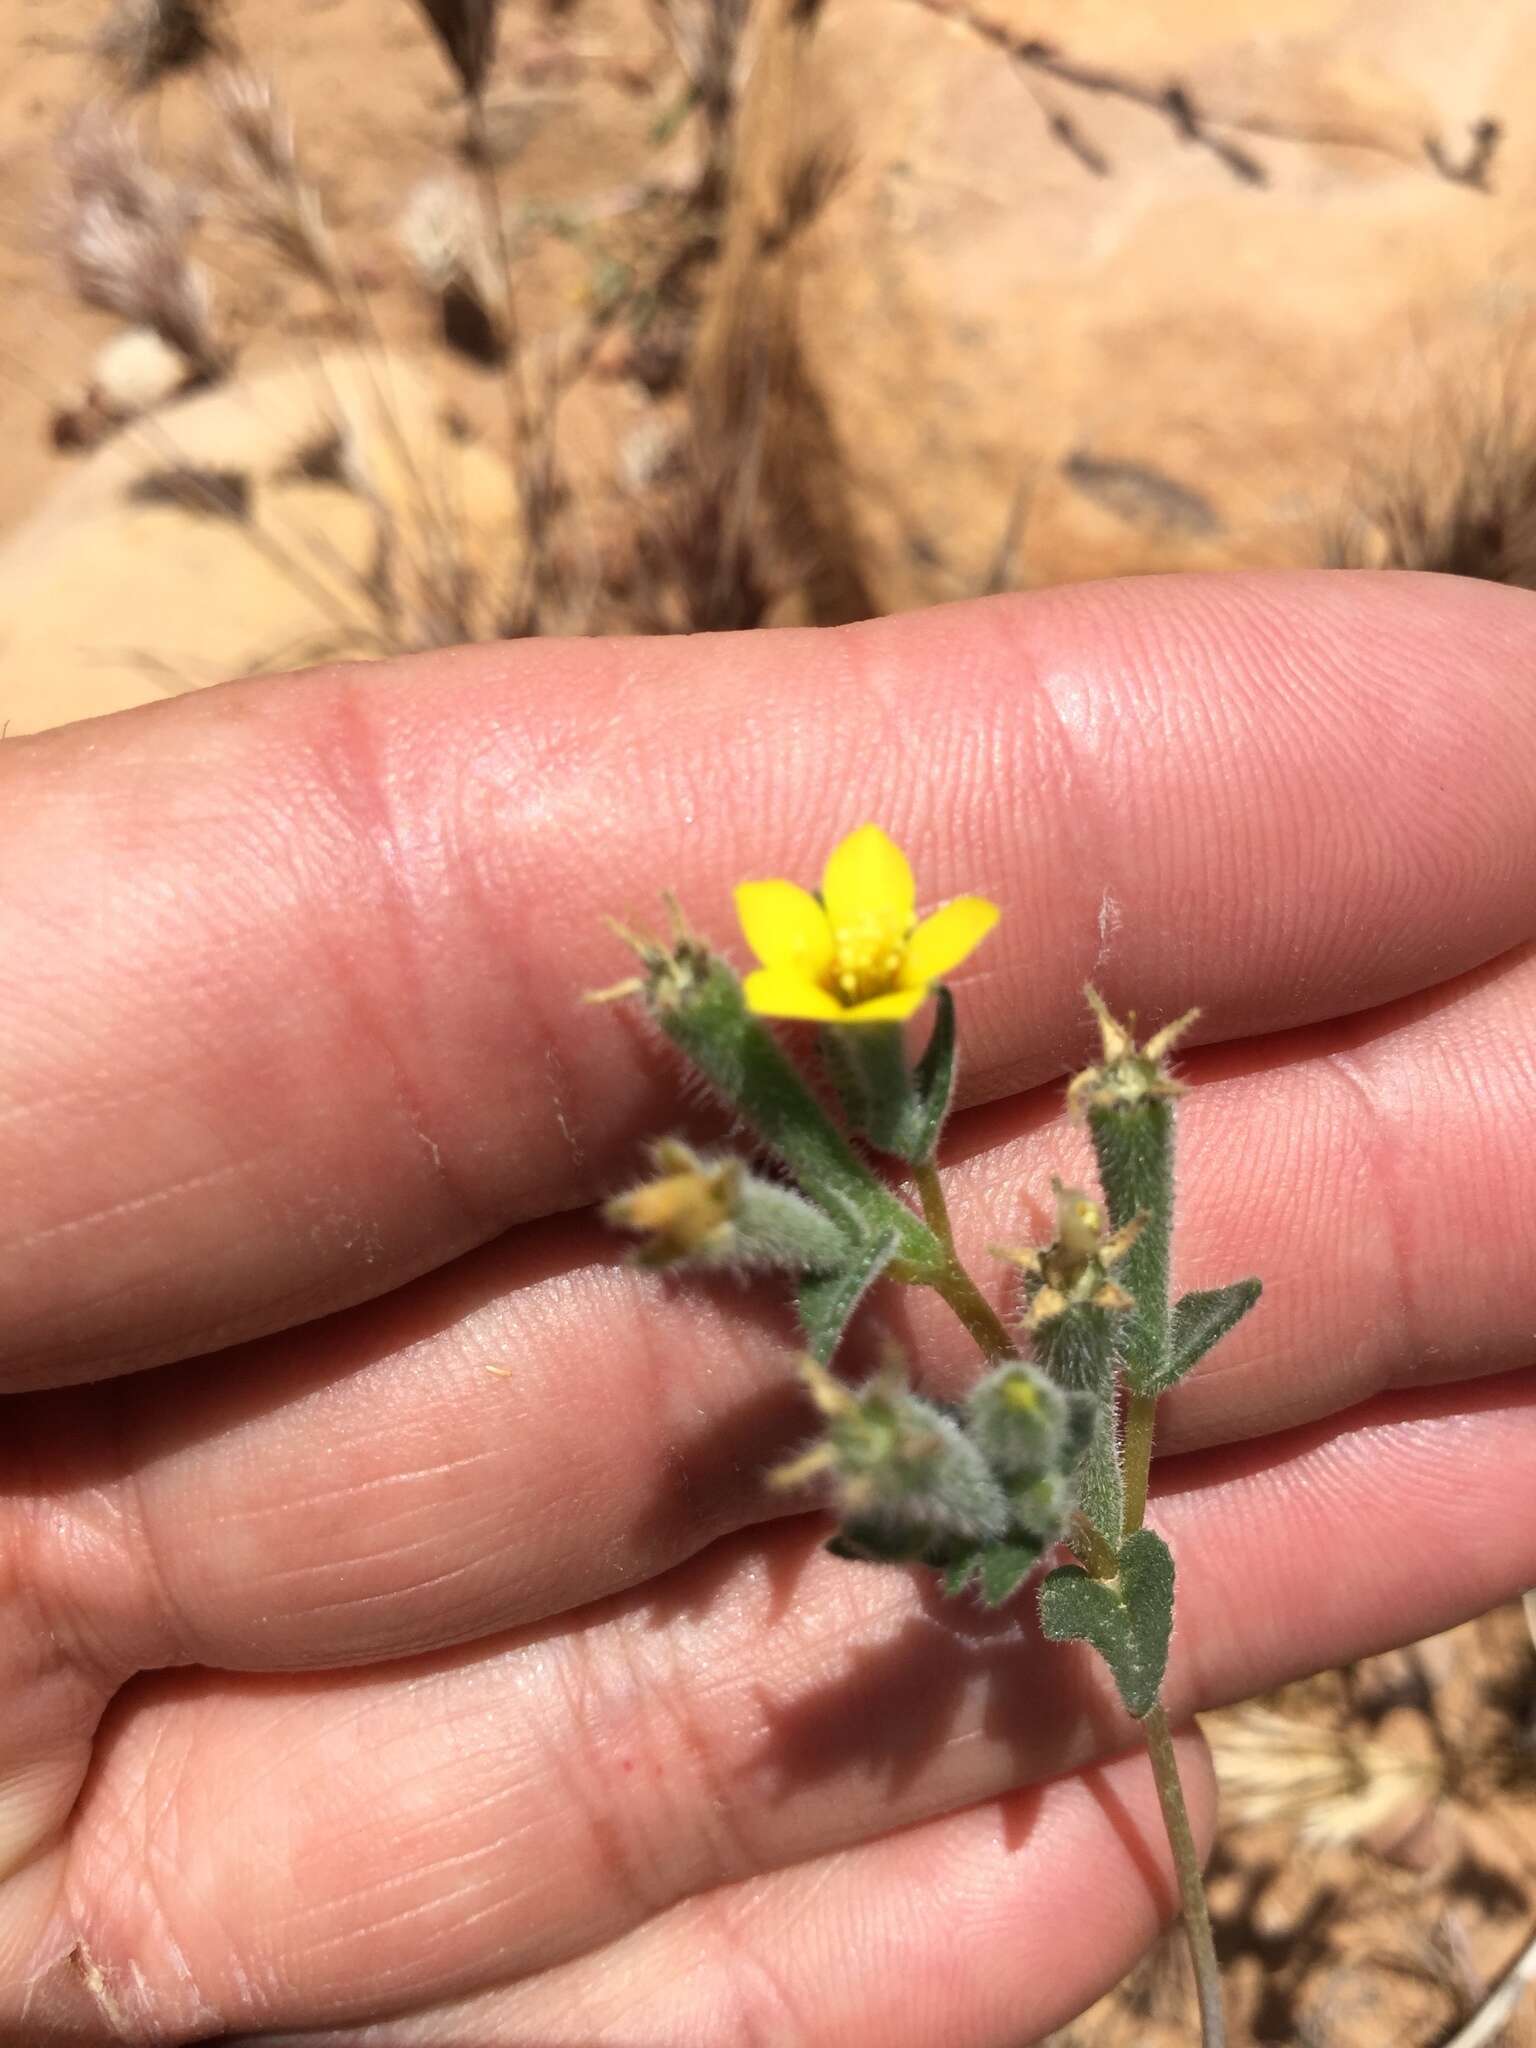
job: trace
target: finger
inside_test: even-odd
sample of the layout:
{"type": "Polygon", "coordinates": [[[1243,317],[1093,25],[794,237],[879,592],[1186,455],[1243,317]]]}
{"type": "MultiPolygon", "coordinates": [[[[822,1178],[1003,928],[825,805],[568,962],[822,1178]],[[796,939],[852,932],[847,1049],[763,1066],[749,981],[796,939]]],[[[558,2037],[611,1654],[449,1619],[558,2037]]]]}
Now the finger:
{"type": "MultiPolygon", "coordinates": [[[[657,1574],[739,1526],[787,1511],[760,1476],[807,1431],[790,1366],[793,1334],[768,1290],[668,1288],[623,1269],[587,1227],[555,1222],[521,1233],[383,1303],[235,1356],[220,1374],[202,1364],[13,1403],[11,1447],[0,1461],[37,1500],[30,1577],[51,1669],[62,1641],[114,1676],[184,1662],[232,1668],[312,1668],[410,1654],[565,1611],[657,1574]]],[[[1286,1038],[1232,1072],[1214,1050],[1189,1063],[1196,1085],[1182,1107],[1179,1287],[1214,1285],[1258,1271],[1267,1287],[1259,1307],[1168,1406],[1164,1443],[1175,1448],[1253,1436],[1339,1411],[1388,1388],[1504,1371],[1528,1361],[1536,1322],[1536,1172],[1527,1023],[1536,1007],[1536,953],[1348,1025],[1286,1038]]],[[[982,1271],[989,1241],[1045,1229],[1051,1171],[1078,1174],[1083,1137],[1027,1101],[959,1121],[954,1212],[982,1271]]],[[[976,1375],[972,1345],[943,1306],[888,1287],[871,1312],[902,1338],[925,1384],[959,1395],[976,1375]]]]}
{"type": "MultiPolygon", "coordinates": [[[[407,2008],[552,1966],[618,1935],[684,1897],[799,1862],[1121,1752],[1137,1739],[1086,1656],[1040,1646],[1026,1617],[989,1619],[942,1602],[918,1575],[848,1566],[815,1549],[815,1531],[798,1524],[730,1540],[658,1586],[588,1617],[430,1662],[365,1675],[280,1681],[191,1674],[140,1680],[120,1697],[76,1813],[62,1917],[113,1981],[135,1960],[149,2025],[279,2026],[407,2008]],[[283,1970],[257,1965],[280,1929],[283,1970]],[[147,1821],[174,1810],[173,1840],[147,1821]]],[[[1166,1698],[1175,1719],[1438,1628],[1508,1597],[1536,1575],[1536,1380],[1528,1373],[1448,1397],[1390,1398],[1361,1414],[1254,1451],[1201,1453],[1175,1467],[1155,1513],[1181,1561],[1179,1617],[1166,1698]]]]}
{"type": "MultiPolygon", "coordinates": [[[[1177,1893],[1146,1760],[1134,1755],[815,1861],[690,1900],[597,1954],[532,1980],[447,2007],[368,2025],[261,2037],[283,2048],[426,2048],[617,2048],[641,2038],[654,2048],[746,2048],[765,2041],[817,2048],[1020,2048],[1072,2017],[1120,1980],[1174,1911],[1177,1893]]],[[[1208,1845],[1214,1827],[1215,1791],[1204,1743],[1191,1732],[1175,1745],[1197,1840],[1208,1845]]]]}
{"type": "MultiPolygon", "coordinates": [[[[1180,1106],[1175,1288],[1182,1292],[1257,1274],[1265,1289],[1257,1309],[1159,1409],[1159,1447],[1173,1451],[1262,1434],[1336,1412],[1383,1390],[1497,1373],[1527,1362],[1536,1321],[1536,1078],[1528,1024],[1536,1004],[1536,949],[1524,948],[1481,971],[1366,1015],[1238,1047],[1211,1049],[1186,1062],[1192,1092],[1180,1106]]],[[[978,1114],[970,1141],[977,1149],[953,1174],[968,1249],[978,1265],[999,1234],[1046,1242],[1055,1221],[1044,1185],[1051,1164],[1070,1181],[1095,1184],[1086,1134],[1057,1126],[1031,1131],[1023,1104],[978,1114]],[[1007,1139],[1024,1122],[1023,1144],[1007,1139]]],[[[928,1357],[943,1319],[926,1297],[915,1319],[917,1355],[928,1357]]]]}
{"type": "Polygon", "coordinates": [[[729,884],[747,874],[813,875],[836,834],[875,814],[908,843],[929,899],[985,888],[1007,912],[963,1003],[971,1087],[989,1098],[1044,1076],[1082,1048],[1075,989],[1089,971],[1149,1014],[1171,1015],[1198,989],[1218,1037],[1375,1004],[1485,960],[1531,934],[1536,712],[1525,677],[1530,598],[1486,585],[1394,576],[1145,580],[907,617],[831,634],[469,650],[383,668],[217,690],[5,749],[4,1097],[0,1099],[0,1361],[11,1386],[90,1376],[214,1348],[376,1294],[521,1218],[587,1200],[664,1108],[674,1082],[630,1017],[578,1007],[580,993],[623,972],[601,915],[644,914],[662,885],[676,885],[705,930],[730,939],[729,884]]]}

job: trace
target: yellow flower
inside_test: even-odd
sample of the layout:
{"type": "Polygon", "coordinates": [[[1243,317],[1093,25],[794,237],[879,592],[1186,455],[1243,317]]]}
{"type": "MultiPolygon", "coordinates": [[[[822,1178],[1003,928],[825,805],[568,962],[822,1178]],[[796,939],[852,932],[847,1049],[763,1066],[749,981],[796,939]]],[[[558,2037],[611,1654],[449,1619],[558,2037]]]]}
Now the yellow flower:
{"type": "Polygon", "coordinates": [[[915,915],[915,882],[905,854],[876,825],[860,826],[834,848],[825,865],[819,898],[787,879],[742,883],[734,894],[745,938],[763,965],[745,980],[748,1007],[759,1015],[847,1024],[907,1019],[917,1010],[932,986],[968,956],[995,925],[1001,912],[993,903],[972,895],[956,899],[919,922],[915,915]]]}

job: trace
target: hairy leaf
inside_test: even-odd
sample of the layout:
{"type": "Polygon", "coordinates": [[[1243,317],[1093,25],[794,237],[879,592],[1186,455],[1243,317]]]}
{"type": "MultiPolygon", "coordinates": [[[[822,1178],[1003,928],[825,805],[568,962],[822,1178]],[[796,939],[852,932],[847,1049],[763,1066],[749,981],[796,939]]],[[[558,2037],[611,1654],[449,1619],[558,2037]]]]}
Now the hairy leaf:
{"type": "Polygon", "coordinates": [[[1145,1391],[1161,1394],[1182,1379],[1225,1337],[1258,1301],[1263,1284],[1254,1277],[1218,1288],[1187,1293],[1176,1304],[1173,1315],[1168,1367],[1145,1391]]]}
{"type": "Polygon", "coordinates": [[[857,1305],[897,1252],[897,1234],[889,1229],[858,1244],[851,1244],[846,1261],[829,1272],[810,1275],[801,1280],[797,1293],[797,1305],[808,1351],[822,1364],[829,1363],[857,1305]]]}
{"type": "Polygon", "coordinates": [[[949,1566],[944,1577],[944,1592],[951,1596],[959,1595],[974,1581],[986,1606],[995,1607],[1004,1603],[1015,1593],[1041,1558],[1045,1545],[1019,1532],[993,1544],[975,1546],[949,1566]]]}
{"type": "Polygon", "coordinates": [[[915,1165],[932,1161],[949,1110],[955,1085],[957,1040],[955,1003],[948,986],[940,985],[936,992],[936,1011],[931,1036],[914,1072],[912,1100],[902,1150],[904,1158],[915,1165]]]}
{"type": "Polygon", "coordinates": [[[1113,1581],[1094,1579],[1079,1566],[1064,1566],[1049,1574],[1041,1587],[1040,1608],[1043,1633],[1052,1641],[1084,1641],[1097,1651],[1108,1666],[1128,1712],[1141,1719],[1156,1705],[1166,1666],[1173,1618],[1174,1566],[1167,1544],[1151,1530],[1142,1529],[1128,1537],[1119,1552],[1119,1576],[1113,1581]]]}

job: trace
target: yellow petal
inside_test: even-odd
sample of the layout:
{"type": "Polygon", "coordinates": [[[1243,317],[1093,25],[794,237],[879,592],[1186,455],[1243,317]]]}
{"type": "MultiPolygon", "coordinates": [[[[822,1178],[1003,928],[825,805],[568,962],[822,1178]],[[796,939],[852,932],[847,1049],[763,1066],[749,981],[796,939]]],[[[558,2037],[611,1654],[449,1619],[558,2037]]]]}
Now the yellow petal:
{"type": "Polygon", "coordinates": [[[756,1014],[764,1016],[829,1022],[843,1020],[848,1014],[832,996],[815,982],[787,967],[771,967],[747,975],[743,986],[747,1007],[756,1014]]]}
{"type": "Polygon", "coordinates": [[[859,828],[839,843],[829,856],[823,874],[822,895],[832,927],[855,926],[873,918],[902,936],[909,930],[915,913],[915,885],[907,857],[880,828],[870,823],[859,828]]]}
{"type": "Polygon", "coordinates": [[[926,997],[926,987],[901,989],[837,1010],[837,1022],[854,1025],[906,1019],[913,1015],[926,997]]]}
{"type": "Polygon", "coordinates": [[[1001,913],[996,905],[979,897],[969,896],[956,899],[924,919],[917,927],[907,945],[901,980],[904,987],[927,987],[947,974],[974,950],[998,922],[1001,913]]]}
{"type": "Polygon", "coordinates": [[[834,950],[828,918],[820,903],[808,891],[785,879],[741,883],[734,892],[738,916],[747,942],[766,968],[790,970],[812,981],[820,981],[830,969],[834,950]]]}

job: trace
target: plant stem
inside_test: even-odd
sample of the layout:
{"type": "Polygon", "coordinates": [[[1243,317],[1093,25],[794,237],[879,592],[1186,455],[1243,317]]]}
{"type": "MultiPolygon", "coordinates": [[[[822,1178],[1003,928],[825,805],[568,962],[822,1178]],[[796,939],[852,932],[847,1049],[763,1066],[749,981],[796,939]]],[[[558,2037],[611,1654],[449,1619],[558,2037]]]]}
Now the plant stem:
{"type": "Polygon", "coordinates": [[[913,1168],[925,1220],[943,1251],[943,1265],[924,1278],[948,1304],[990,1362],[1015,1355],[1018,1346],[958,1258],[947,1202],[937,1167],[930,1161],[913,1168]]]}
{"type": "MultiPolygon", "coordinates": [[[[1165,1710],[1160,1703],[1142,1721],[1155,1778],[1165,1827],[1178,1878],[1183,1921],[1195,1975],[1204,2048],[1223,2048],[1226,2039],[1220,1979],[1200,1861],[1192,1835],[1165,1710]]],[[[1124,1536],[1129,1536],[1144,1525],[1157,1396],[1133,1395],[1128,1406],[1124,1443],[1124,1536]]]]}
{"type": "Polygon", "coordinates": [[[1142,1526],[1146,1508],[1155,1419],[1156,1395],[1132,1395],[1127,1408],[1123,1452],[1124,1485],[1125,1489],[1123,1534],[1129,1536],[1142,1526]]]}
{"type": "Polygon", "coordinates": [[[1167,1834],[1178,1879],[1182,1913],[1196,1982],[1203,2048],[1225,2048],[1226,2036],[1219,1969],[1199,1857],[1190,1826],[1165,1709],[1159,1704],[1142,1720],[1167,1834]]]}
{"type": "Polygon", "coordinates": [[[1116,1578],[1118,1570],[1118,1555],[1108,1541],[1086,1516],[1080,1512],[1075,1515],[1072,1531],[1068,1539],[1074,1552],[1093,1577],[1107,1581],[1116,1578]]]}

